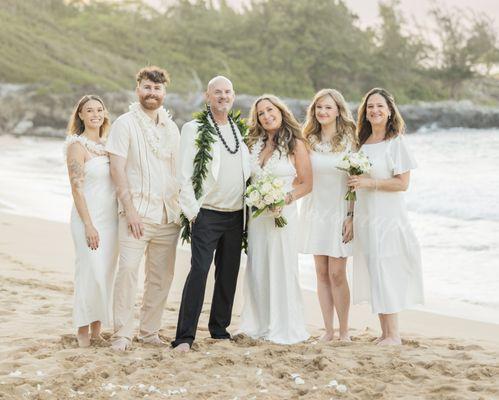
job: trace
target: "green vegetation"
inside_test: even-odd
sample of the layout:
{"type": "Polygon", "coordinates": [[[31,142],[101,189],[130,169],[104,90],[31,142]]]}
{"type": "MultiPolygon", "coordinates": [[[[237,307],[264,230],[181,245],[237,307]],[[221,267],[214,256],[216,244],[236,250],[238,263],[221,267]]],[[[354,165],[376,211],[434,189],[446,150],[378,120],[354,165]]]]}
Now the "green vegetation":
{"type": "Polygon", "coordinates": [[[349,100],[358,100],[363,93],[375,86],[383,86],[393,92],[400,102],[470,97],[465,84],[478,78],[498,81],[489,75],[499,63],[499,49],[492,21],[485,16],[433,9],[430,15],[436,23],[438,43],[432,43],[420,33],[408,32],[396,0],[380,4],[380,28],[360,29],[356,17],[341,0],[254,0],[251,6],[239,13],[227,6],[223,0],[217,9],[210,1],[179,0],[163,14],[139,1],[113,2],[46,0],[0,0],[0,81],[15,83],[40,83],[41,91],[69,91],[75,86],[111,90],[132,89],[135,71],[146,64],[156,64],[169,69],[173,80],[171,90],[178,92],[201,91],[207,80],[216,74],[224,74],[232,78],[239,93],[256,94],[272,92],[282,96],[304,98],[324,87],[334,87],[342,91],[349,100]]]}

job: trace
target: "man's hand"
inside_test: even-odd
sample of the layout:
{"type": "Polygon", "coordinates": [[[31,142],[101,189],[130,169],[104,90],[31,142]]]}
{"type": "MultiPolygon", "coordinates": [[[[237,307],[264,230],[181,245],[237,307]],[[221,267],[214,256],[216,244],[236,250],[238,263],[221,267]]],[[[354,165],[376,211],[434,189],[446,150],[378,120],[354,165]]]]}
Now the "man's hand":
{"type": "Polygon", "coordinates": [[[128,212],[126,212],[126,216],[128,228],[129,231],[135,239],[139,239],[143,236],[144,232],[144,226],[141,219],[136,210],[132,210],[128,212]]]}

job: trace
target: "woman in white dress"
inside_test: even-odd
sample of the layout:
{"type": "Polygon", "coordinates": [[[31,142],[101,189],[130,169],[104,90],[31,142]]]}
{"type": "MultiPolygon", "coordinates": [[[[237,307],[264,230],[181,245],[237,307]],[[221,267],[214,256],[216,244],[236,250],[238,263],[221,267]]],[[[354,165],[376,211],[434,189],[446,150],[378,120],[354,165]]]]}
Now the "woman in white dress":
{"type": "Polygon", "coordinates": [[[305,326],[298,268],[298,218],[296,200],[310,192],[312,188],[312,172],[308,153],[305,143],[301,137],[300,126],[286,105],[274,95],[263,95],[255,101],[251,109],[248,145],[251,152],[251,176],[253,180],[266,173],[283,179],[286,192],[286,205],[281,209],[282,214],[287,220],[287,225],[281,228],[274,225],[274,213],[266,212],[255,218],[250,218],[248,232],[248,261],[245,275],[244,298],[244,305],[241,317],[240,331],[254,338],[259,338],[282,344],[291,344],[306,340],[309,336],[305,326]]]}
{"type": "Polygon", "coordinates": [[[93,339],[100,339],[101,324],[110,325],[112,289],[118,250],[118,223],[117,202],[113,185],[110,178],[109,159],[102,142],[109,127],[109,120],[105,106],[99,96],[87,95],[78,102],[68,125],[68,136],[65,144],[68,170],[74,204],[71,216],[71,230],[75,247],[75,271],[73,324],[76,329],[79,347],[88,347],[93,339]]]}
{"type": "Polygon", "coordinates": [[[353,234],[353,203],[344,199],[347,192],[347,173],[336,168],[346,152],[356,148],[355,123],[342,94],[333,89],[323,89],[316,94],[308,109],[302,135],[310,143],[314,185],[312,192],[303,199],[300,209],[300,252],[314,255],[317,280],[317,291],[326,331],[321,340],[330,342],[334,337],[333,321],[335,309],[339,319],[339,340],[350,341],[348,330],[348,318],[350,303],[350,294],[346,270],[347,257],[352,256],[351,241],[353,234]]]}
{"type": "Polygon", "coordinates": [[[377,342],[381,345],[401,345],[401,339],[399,335],[397,313],[404,309],[423,303],[423,292],[420,247],[409,222],[403,193],[409,186],[410,170],[416,168],[416,163],[403,136],[405,125],[392,96],[385,89],[375,88],[368,92],[359,108],[357,129],[360,148],[369,158],[373,168],[368,176],[352,176],[347,183],[357,191],[354,221],[354,264],[353,293],[354,303],[370,301],[373,312],[379,315],[382,333],[377,342]]]}

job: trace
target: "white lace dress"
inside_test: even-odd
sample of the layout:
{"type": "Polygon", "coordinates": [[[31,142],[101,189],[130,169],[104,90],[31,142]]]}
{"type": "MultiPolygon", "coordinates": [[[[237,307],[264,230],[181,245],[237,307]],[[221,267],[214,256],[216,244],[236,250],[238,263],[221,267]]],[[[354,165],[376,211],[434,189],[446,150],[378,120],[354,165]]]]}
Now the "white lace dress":
{"type": "MultiPolygon", "coordinates": [[[[371,304],[373,313],[395,313],[423,302],[423,286],[420,247],[409,221],[404,198],[404,192],[375,191],[371,189],[358,189],[355,207],[354,224],[353,283],[353,300],[355,304],[367,301],[371,304]]],[[[416,163],[403,137],[399,136],[393,139],[374,144],[365,144],[360,148],[369,158],[372,164],[371,177],[378,179],[387,179],[415,168],[416,163]]]]}
{"type": "MultiPolygon", "coordinates": [[[[259,338],[282,344],[291,344],[306,340],[309,336],[305,326],[301,289],[299,283],[298,256],[298,219],[296,201],[283,208],[283,215],[287,220],[287,224],[284,228],[275,227],[274,216],[270,213],[265,212],[256,218],[250,218],[248,230],[248,260],[245,274],[244,287],[244,303],[241,319],[240,331],[254,338],[259,338]]],[[[296,171],[287,154],[280,155],[276,149],[262,170],[260,166],[259,157],[264,142],[260,140],[252,147],[251,162],[251,175],[253,179],[263,174],[269,174],[281,178],[285,183],[285,192],[292,190],[292,183],[296,175],[296,171]]]]}
{"type": "Polygon", "coordinates": [[[333,257],[347,257],[352,255],[351,243],[343,243],[342,229],[348,210],[348,201],[344,200],[347,192],[347,173],[336,168],[338,163],[352,146],[345,146],[345,150],[337,152],[326,152],[312,151],[310,156],[313,170],[313,188],[311,193],[304,197],[300,205],[299,236],[300,252],[305,254],[322,255],[333,257]]]}
{"type": "MultiPolygon", "coordinates": [[[[112,300],[112,293],[118,250],[118,220],[117,201],[113,184],[110,176],[109,159],[107,155],[97,155],[85,162],[84,169],[85,174],[84,183],[84,196],[93,224],[99,235],[100,242],[97,250],[91,250],[87,245],[84,225],[74,205],[71,214],[70,226],[75,247],[75,262],[73,324],[75,328],[88,325],[95,321],[101,321],[104,326],[110,326],[111,322],[112,300]]],[[[97,148],[94,142],[89,141],[82,137],[69,137],[65,146],[78,141],[86,148],[97,148]]],[[[103,151],[103,147],[99,149],[103,151]]]]}

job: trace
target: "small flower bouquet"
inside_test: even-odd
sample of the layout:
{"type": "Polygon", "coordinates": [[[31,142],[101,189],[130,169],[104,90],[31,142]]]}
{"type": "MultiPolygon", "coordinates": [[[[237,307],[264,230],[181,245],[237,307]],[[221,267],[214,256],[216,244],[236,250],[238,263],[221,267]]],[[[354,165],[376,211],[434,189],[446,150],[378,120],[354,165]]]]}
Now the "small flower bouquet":
{"type": "MultiPolygon", "coordinates": [[[[371,169],[371,164],[368,157],[361,151],[357,152],[348,152],[338,164],[337,168],[348,173],[350,175],[356,175],[356,176],[364,174],[369,173],[371,169]]],[[[345,196],[345,200],[350,201],[356,201],[356,193],[350,187],[345,196]]]]}
{"type": "Polygon", "coordinates": [[[253,217],[256,218],[266,210],[268,210],[275,215],[275,227],[284,227],[287,223],[286,219],[281,214],[281,210],[285,203],[284,182],[280,179],[268,174],[262,176],[255,182],[248,186],[245,194],[246,202],[253,212],[253,217]]]}

